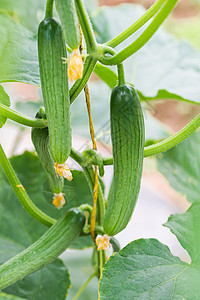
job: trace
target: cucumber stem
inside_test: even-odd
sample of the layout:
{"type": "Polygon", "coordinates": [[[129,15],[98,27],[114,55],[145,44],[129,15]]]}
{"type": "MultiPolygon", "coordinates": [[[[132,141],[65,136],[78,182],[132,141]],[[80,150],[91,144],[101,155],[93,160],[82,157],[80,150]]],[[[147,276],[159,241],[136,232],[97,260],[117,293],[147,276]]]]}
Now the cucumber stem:
{"type": "Polygon", "coordinates": [[[77,13],[82,30],[85,38],[87,49],[87,53],[94,52],[92,51],[96,52],[97,48],[97,45],[93,30],[89,18],[87,11],[83,4],[81,0],[75,0],[75,4],[77,12],[77,13]]]}
{"type": "Polygon", "coordinates": [[[96,59],[95,59],[91,57],[87,57],[85,61],[84,66],[83,75],[81,79],[79,79],[74,83],[69,92],[70,98],[70,103],[71,105],[78,96],[82,90],[85,86],[89,79],[93,70],[94,70],[96,63],[96,59]]]}
{"type": "MultiPolygon", "coordinates": [[[[89,185],[92,192],[93,194],[94,186],[94,169],[90,166],[85,167],[85,165],[87,161],[79,152],[72,148],[71,150],[70,157],[76,161],[83,169],[85,175],[89,185]]],[[[97,218],[98,216],[98,224],[101,225],[103,224],[103,220],[105,212],[105,206],[104,199],[101,187],[99,182],[98,187],[98,201],[97,199],[98,213],[99,211],[97,218]]]]}
{"type": "Polygon", "coordinates": [[[46,4],[45,19],[52,18],[53,16],[53,6],[54,0],[47,0],[46,4]]]}
{"type": "Polygon", "coordinates": [[[121,43],[130,36],[134,33],[139,29],[154,16],[163,5],[166,1],[167,0],[157,0],[140,18],[129,27],[116,37],[106,43],[106,45],[114,48],[115,47],[121,43]]]}
{"type": "Polygon", "coordinates": [[[49,227],[53,225],[53,224],[57,221],[44,213],[38,208],[35,206],[31,200],[28,195],[13,169],[11,164],[7,158],[5,154],[1,145],[0,146],[0,162],[3,168],[7,178],[14,191],[22,205],[30,215],[41,223],[49,227]]]}
{"type": "Polygon", "coordinates": [[[39,119],[34,119],[26,116],[20,113],[13,110],[5,105],[4,105],[0,103],[0,115],[4,116],[22,125],[28,126],[30,127],[43,128],[47,127],[47,120],[39,119]]]}
{"type": "Polygon", "coordinates": [[[117,65],[118,71],[118,86],[122,87],[125,86],[125,77],[124,68],[122,63],[121,63],[117,65]]]}
{"type": "Polygon", "coordinates": [[[119,64],[142,48],[145,45],[158,29],[173,9],[178,1],[179,0],[167,0],[167,1],[160,10],[155,17],[151,23],[137,39],[132,43],[121,51],[115,55],[111,57],[107,57],[103,56],[103,57],[99,56],[98,61],[105,65],[114,65],[119,64]]]}

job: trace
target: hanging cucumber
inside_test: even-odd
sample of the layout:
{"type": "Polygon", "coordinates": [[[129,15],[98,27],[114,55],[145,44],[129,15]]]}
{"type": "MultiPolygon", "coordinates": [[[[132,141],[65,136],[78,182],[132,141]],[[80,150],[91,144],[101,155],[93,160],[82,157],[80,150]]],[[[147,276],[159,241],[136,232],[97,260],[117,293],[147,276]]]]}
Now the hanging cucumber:
{"type": "Polygon", "coordinates": [[[49,133],[50,147],[51,155],[56,162],[62,164],[67,160],[71,150],[71,136],[70,113],[70,101],[68,87],[68,83],[67,64],[63,64],[62,58],[67,56],[65,41],[64,42],[61,26],[54,18],[48,17],[50,18],[45,19],[40,23],[38,33],[38,46],[39,62],[41,85],[45,108],[47,117],[49,133]]]}
{"type": "Polygon", "coordinates": [[[47,174],[49,182],[50,187],[53,193],[54,193],[58,194],[62,192],[64,185],[64,179],[59,176],[57,176],[54,165],[54,162],[50,152],[49,137],[48,128],[42,128],[40,129],[36,128],[32,128],[31,135],[32,141],[37,152],[39,158],[47,174]]]}
{"type": "Polygon", "coordinates": [[[65,249],[69,247],[73,240],[78,237],[82,230],[84,226],[85,222],[85,217],[82,212],[78,209],[71,209],[60,219],[38,240],[29,247],[12,258],[0,266],[0,290],[4,289],[17,281],[43,267],[47,264],[51,262],[61,254],[65,249]]]}
{"type": "Polygon", "coordinates": [[[111,132],[113,155],[114,172],[113,181],[109,195],[107,208],[103,226],[106,233],[111,236],[117,234],[125,228],[129,221],[137,200],[140,187],[143,163],[144,143],[145,137],[143,113],[138,95],[134,88],[131,86],[126,85],[122,86],[118,86],[113,89],[111,96],[110,110],[111,132]]]}
{"type": "Polygon", "coordinates": [[[80,44],[80,33],[79,29],[78,18],[76,12],[74,0],[56,0],[55,2],[57,11],[59,15],[65,37],[66,42],[71,49],[74,50],[78,48],[80,44]]]}

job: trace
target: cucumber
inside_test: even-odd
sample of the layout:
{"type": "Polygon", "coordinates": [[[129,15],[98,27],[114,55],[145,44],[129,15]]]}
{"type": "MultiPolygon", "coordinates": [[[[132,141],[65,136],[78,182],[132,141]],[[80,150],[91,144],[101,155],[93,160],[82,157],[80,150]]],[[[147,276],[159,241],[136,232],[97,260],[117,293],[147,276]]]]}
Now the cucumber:
{"type": "Polygon", "coordinates": [[[66,47],[61,27],[59,23],[52,18],[47,18],[40,23],[38,31],[38,44],[39,64],[41,84],[43,98],[47,117],[49,133],[51,155],[56,162],[62,164],[67,160],[71,150],[71,136],[70,113],[70,101],[68,87],[68,83],[67,64],[63,64],[62,58],[67,56],[66,47]]]}
{"type": "Polygon", "coordinates": [[[143,159],[145,135],[143,114],[138,94],[132,86],[127,85],[125,86],[118,86],[114,88],[111,95],[110,110],[111,135],[113,154],[114,175],[112,184],[108,199],[108,203],[103,226],[106,233],[111,236],[115,235],[124,229],[128,223],[132,214],[139,194],[143,163],[143,159]]]}
{"type": "Polygon", "coordinates": [[[55,3],[56,7],[62,26],[66,42],[69,47],[73,50],[77,49],[79,47],[80,43],[80,34],[78,20],[77,14],[76,12],[74,0],[56,0],[55,3]]]}
{"type": "Polygon", "coordinates": [[[40,269],[58,257],[65,249],[69,247],[73,240],[78,237],[82,230],[85,223],[85,217],[82,212],[78,209],[71,209],[49,229],[46,232],[43,236],[29,247],[12,258],[0,266],[0,290],[4,289],[17,281],[34,272],[40,269]]]}
{"type": "Polygon", "coordinates": [[[49,182],[50,187],[53,193],[54,193],[58,194],[62,192],[64,185],[64,179],[59,176],[57,176],[54,166],[54,162],[50,152],[49,137],[49,135],[48,128],[43,128],[39,129],[35,128],[32,128],[31,133],[31,135],[32,141],[37,152],[39,158],[47,174],[49,182]]]}

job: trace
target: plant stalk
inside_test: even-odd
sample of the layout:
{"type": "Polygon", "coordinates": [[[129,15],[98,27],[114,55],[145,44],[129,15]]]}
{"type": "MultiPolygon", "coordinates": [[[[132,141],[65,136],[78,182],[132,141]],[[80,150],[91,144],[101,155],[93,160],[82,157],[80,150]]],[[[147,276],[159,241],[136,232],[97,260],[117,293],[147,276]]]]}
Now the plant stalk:
{"type": "Polygon", "coordinates": [[[22,205],[30,215],[41,223],[49,227],[53,225],[53,224],[57,221],[44,213],[38,208],[37,208],[31,200],[28,195],[13,169],[11,164],[7,158],[5,154],[1,145],[0,146],[0,162],[3,168],[7,178],[15,193],[22,205]]]}
{"type": "Polygon", "coordinates": [[[28,126],[30,127],[43,128],[47,127],[47,120],[40,119],[36,119],[28,117],[20,113],[13,110],[5,105],[4,105],[0,103],[0,115],[1,115],[14,121],[22,125],[28,126]]]}

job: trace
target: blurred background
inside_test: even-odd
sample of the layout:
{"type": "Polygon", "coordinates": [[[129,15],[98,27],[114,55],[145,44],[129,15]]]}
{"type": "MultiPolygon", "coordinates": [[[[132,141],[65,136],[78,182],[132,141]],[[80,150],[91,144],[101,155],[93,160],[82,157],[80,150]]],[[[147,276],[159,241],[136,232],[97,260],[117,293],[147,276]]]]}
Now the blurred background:
{"type": "MultiPolygon", "coordinates": [[[[191,82],[191,73],[186,74],[177,85],[170,78],[178,68],[176,62],[173,66],[173,55],[177,50],[179,43],[186,43],[198,57],[200,49],[200,0],[181,0],[174,11],[163,25],[162,29],[166,34],[165,38],[161,39],[163,44],[156,46],[156,42],[152,43],[147,50],[151,52],[151,62],[159,66],[155,71],[153,65],[146,69],[139,70],[143,61],[145,62],[144,56],[131,58],[135,65],[131,70],[127,63],[127,74],[128,81],[136,85],[136,87],[152,85],[152,90],[148,88],[149,94],[154,95],[154,86],[159,85],[160,90],[164,86],[169,87],[170,92],[180,91],[180,85],[185,86],[187,81],[191,82]],[[169,78],[162,83],[159,81],[161,76],[159,68],[163,68],[163,62],[166,58],[166,64],[172,63],[171,67],[166,71],[169,78]],[[169,55],[168,59],[165,52],[158,52],[165,47],[165,40],[169,40],[174,46],[166,50],[169,55]],[[150,80],[151,74],[158,71],[158,76],[154,81],[150,80]]],[[[156,238],[169,246],[173,254],[178,256],[189,262],[189,257],[168,228],[162,226],[171,214],[184,212],[189,207],[189,203],[184,196],[174,190],[160,172],[158,172],[156,158],[145,158],[141,189],[139,198],[131,221],[125,230],[117,235],[122,247],[131,241],[140,238],[156,238]]],[[[200,107],[194,103],[200,94],[199,89],[190,101],[178,101],[170,98],[147,102],[143,106],[146,122],[147,140],[158,140],[178,131],[200,112],[200,107]]],[[[90,83],[91,99],[95,130],[98,142],[98,149],[102,155],[107,156],[111,155],[111,146],[109,132],[109,101],[110,89],[93,74],[90,83]]],[[[19,83],[4,83],[3,86],[13,102],[11,107],[33,117],[42,103],[40,88],[31,85],[19,83]]],[[[30,129],[18,125],[8,120],[6,124],[0,131],[0,140],[8,156],[21,154],[24,150],[34,151],[30,136],[30,129]]],[[[73,104],[72,111],[73,143],[73,147],[82,151],[90,143],[86,108],[83,95],[73,104]]],[[[148,8],[153,4],[154,0],[131,0],[127,1],[113,0],[100,0],[94,5],[95,9],[90,13],[94,20],[94,29],[98,22],[98,16],[102,14],[106,6],[123,5],[123,10],[129,4],[138,4],[134,7],[136,14],[132,20],[128,15],[130,24],[140,15],[143,10],[148,8]]],[[[81,254],[77,251],[72,251],[70,258],[64,255],[67,264],[71,266],[75,263],[82,264],[78,259],[85,255],[89,258],[83,265],[82,272],[87,275],[90,250],[85,250],[85,254],[81,254]]],[[[106,174],[104,180],[107,194],[108,192],[112,175],[112,167],[106,167],[106,174]]],[[[90,299],[88,295],[96,289],[96,284],[92,281],[85,293],[80,299],[90,299]]],[[[184,59],[188,59],[186,50],[182,58],[178,52],[179,67],[184,68],[184,59]]],[[[194,82],[195,88],[200,77],[200,69],[196,69],[194,82]]],[[[110,20],[118,30],[123,19],[110,20]]],[[[98,31],[99,39],[104,38],[102,34],[106,34],[102,22],[102,32],[98,31]]],[[[69,167],[74,168],[79,167],[69,158],[69,167]]],[[[185,94],[194,92],[193,86],[189,86],[185,94]]],[[[41,9],[37,13],[38,23],[42,15],[41,9]]],[[[143,95],[148,94],[144,88],[143,95]]],[[[71,293],[77,288],[75,284],[71,293]]],[[[178,82],[179,75],[175,77],[178,82]]],[[[73,268],[72,273],[77,273],[73,268]]],[[[112,10],[114,14],[118,10],[112,10]]]]}

